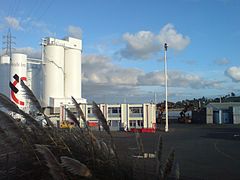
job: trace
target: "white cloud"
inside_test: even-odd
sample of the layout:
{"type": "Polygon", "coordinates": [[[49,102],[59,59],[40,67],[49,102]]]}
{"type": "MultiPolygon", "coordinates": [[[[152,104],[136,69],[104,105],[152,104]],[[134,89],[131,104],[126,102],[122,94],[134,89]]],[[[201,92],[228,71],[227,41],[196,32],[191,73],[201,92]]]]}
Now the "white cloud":
{"type": "Polygon", "coordinates": [[[12,28],[16,30],[23,30],[23,29],[20,25],[20,24],[19,20],[14,17],[8,16],[4,18],[7,25],[8,26],[11,28],[12,28]]]}
{"type": "Polygon", "coordinates": [[[144,73],[140,70],[135,68],[124,68],[114,65],[108,57],[102,56],[92,55],[88,55],[90,56],[84,56],[83,59],[82,63],[83,69],[82,67],[83,73],[83,80],[89,83],[103,84],[114,85],[128,85],[132,86],[137,84],[137,76],[144,73]]]}
{"type": "MultiPolygon", "coordinates": [[[[188,74],[184,72],[176,71],[169,71],[168,74],[168,85],[171,87],[189,87],[193,89],[215,88],[219,88],[220,87],[222,82],[218,81],[214,81],[206,80],[197,75],[192,74],[188,74]]],[[[138,81],[139,85],[146,86],[159,86],[159,85],[163,86],[165,85],[164,72],[160,71],[162,72],[151,72],[146,74],[142,76],[139,76],[138,81]]]]}
{"type": "Polygon", "coordinates": [[[30,29],[36,31],[36,30],[44,33],[48,35],[53,36],[56,34],[49,30],[49,29],[48,25],[46,23],[32,20],[28,18],[28,20],[27,18],[25,22],[24,20],[24,23],[26,26],[30,26],[30,29]]]}
{"type": "Polygon", "coordinates": [[[234,66],[229,68],[225,71],[225,74],[232,79],[232,81],[236,82],[240,82],[240,66],[236,67],[238,66],[234,66]]]}
{"type": "Polygon", "coordinates": [[[215,64],[220,65],[226,65],[230,63],[229,59],[228,59],[224,57],[225,58],[219,59],[214,61],[215,64]]]}
{"type": "Polygon", "coordinates": [[[167,42],[169,46],[169,48],[171,48],[178,51],[182,50],[187,47],[190,42],[190,38],[186,36],[184,36],[176,31],[175,27],[171,24],[167,24],[161,29],[159,34],[155,34],[149,31],[140,31],[134,34],[126,33],[122,36],[122,38],[125,44],[125,47],[118,52],[119,53],[121,57],[125,58],[140,59],[146,60],[151,58],[162,49],[163,44],[167,42]]]}
{"type": "Polygon", "coordinates": [[[19,18],[13,17],[7,16],[9,17],[4,17],[4,21],[3,24],[0,24],[0,31],[3,29],[10,27],[12,29],[16,30],[20,31],[19,30],[27,32],[35,32],[33,33],[39,32],[43,33],[48,36],[53,36],[56,34],[49,30],[49,28],[47,24],[41,21],[37,21],[29,17],[27,18],[19,18]]]}
{"type": "Polygon", "coordinates": [[[35,49],[31,47],[24,47],[22,48],[17,48],[14,52],[27,54],[28,57],[37,58],[41,58],[41,50],[39,49],[35,49]]]}
{"type": "Polygon", "coordinates": [[[157,38],[161,43],[162,44],[167,43],[169,48],[173,48],[175,50],[180,51],[186,48],[190,42],[190,38],[187,36],[185,36],[177,32],[175,28],[172,24],[166,24],[161,30],[159,34],[158,36],[157,34],[157,38]]]}
{"type": "MultiPolygon", "coordinates": [[[[104,56],[94,55],[83,56],[82,65],[83,93],[83,97],[87,98],[89,101],[94,100],[100,102],[105,101],[118,103],[123,102],[124,97],[134,97],[138,92],[138,87],[136,86],[137,82],[137,78],[140,74],[144,74],[141,70],[133,68],[124,68],[117,66],[113,64],[110,58],[104,56]]],[[[138,99],[141,101],[143,99],[138,99]]]]}
{"type": "Polygon", "coordinates": [[[82,39],[82,29],[79,27],[73,26],[72,25],[68,26],[68,29],[67,29],[69,36],[73,37],[74,38],[82,39]]]}
{"type": "Polygon", "coordinates": [[[135,34],[126,33],[123,35],[123,39],[126,43],[126,47],[120,51],[121,56],[125,58],[142,59],[147,59],[151,58],[153,54],[159,52],[161,48],[161,44],[157,41],[156,37],[152,32],[148,31],[141,31],[135,34]]]}
{"type": "MultiPolygon", "coordinates": [[[[149,97],[151,93],[144,91],[144,89],[154,89],[150,86],[164,86],[164,76],[163,72],[152,72],[146,73],[142,70],[134,68],[124,68],[114,64],[111,59],[105,56],[93,55],[83,56],[82,65],[83,93],[83,97],[96,101],[105,99],[109,102],[122,102],[123,98],[130,98],[134,102],[146,101],[149,97]]],[[[221,87],[222,82],[218,81],[211,80],[207,80],[197,75],[178,71],[169,71],[168,78],[169,76],[169,87],[171,87],[172,91],[177,88],[202,89],[208,88],[217,89],[221,87]]]]}

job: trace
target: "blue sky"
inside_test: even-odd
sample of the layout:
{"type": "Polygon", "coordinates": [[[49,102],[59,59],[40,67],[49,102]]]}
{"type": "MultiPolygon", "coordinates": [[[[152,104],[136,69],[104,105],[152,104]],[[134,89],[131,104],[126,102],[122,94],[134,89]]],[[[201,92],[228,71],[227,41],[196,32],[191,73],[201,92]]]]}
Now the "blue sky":
{"type": "Polygon", "coordinates": [[[69,35],[83,39],[83,67],[82,71],[83,83],[83,96],[90,100],[95,100],[99,102],[146,102],[153,101],[154,92],[157,96],[157,101],[163,101],[164,96],[163,57],[164,53],[162,47],[166,41],[169,45],[168,56],[169,86],[169,100],[175,101],[187,98],[208,97],[215,97],[233,92],[240,94],[240,53],[239,49],[240,35],[240,0],[140,0],[70,0],[66,1],[60,0],[0,0],[1,5],[0,14],[0,35],[5,35],[9,26],[16,39],[16,49],[34,57],[39,57],[40,51],[39,43],[43,37],[53,36],[59,39],[69,35]]]}

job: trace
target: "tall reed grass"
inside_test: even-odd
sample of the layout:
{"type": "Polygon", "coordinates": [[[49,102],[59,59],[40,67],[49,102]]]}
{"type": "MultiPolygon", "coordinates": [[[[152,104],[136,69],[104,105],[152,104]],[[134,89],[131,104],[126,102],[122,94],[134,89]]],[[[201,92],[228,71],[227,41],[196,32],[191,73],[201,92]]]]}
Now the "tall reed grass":
{"type": "MultiPolygon", "coordinates": [[[[133,173],[135,166],[127,160],[131,159],[136,163],[139,159],[133,159],[132,154],[127,157],[123,158],[119,156],[119,152],[115,145],[114,138],[111,132],[104,116],[95,102],[93,102],[94,113],[101,123],[101,125],[105,131],[105,135],[100,137],[88,127],[87,121],[84,115],[79,103],[72,97],[73,104],[75,105],[77,112],[77,117],[69,110],[67,110],[68,117],[75,122],[76,127],[71,129],[60,129],[55,127],[51,121],[45,114],[40,104],[31,91],[22,81],[21,84],[35,109],[35,113],[29,114],[21,110],[9,99],[1,93],[0,96],[0,179],[40,180],[45,179],[63,180],[68,179],[102,179],[107,180],[138,179],[167,179],[173,167],[174,155],[174,150],[170,155],[165,164],[162,161],[162,140],[160,137],[158,148],[156,154],[156,172],[150,176],[148,174],[148,169],[142,169],[145,173],[144,178],[139,173],[133,173]],[[47,126],[43,127],[36,119],[35,114],[41,114],[47,122],[47,126]],[[82,119],[84,123],[84,128],[81,128],[78,119],[82,119]],[[17,113],[25,122],[20,121],[15,118],[17,113]]],[[[140,135],[136,134],[137,147],[140,155],[144,155],[144,147],[140,135]]]]}

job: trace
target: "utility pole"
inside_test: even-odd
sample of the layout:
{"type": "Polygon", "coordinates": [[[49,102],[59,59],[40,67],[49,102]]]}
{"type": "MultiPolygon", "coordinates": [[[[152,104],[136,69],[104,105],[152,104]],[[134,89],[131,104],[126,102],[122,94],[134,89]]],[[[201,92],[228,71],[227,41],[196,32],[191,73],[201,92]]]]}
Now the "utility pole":
{"type": "Polygon", "coordinates": [[[169,128],[168,130],[168,94],[167,85],[168,87],[167,80],[167,60],[166,62],[167,58],[167,50],[168,46],[166,42],[164,45],[164,66],[165,82],[165,112],[166,110],[165,117],[166,124],[165,127],[165,132],[168,132],[169,128]]]}
{"type": "Polygon", "coordinates": [[[157,104],[157,101],[156,92],[154,92],[154,103],[157,104]]]}
{"type": "Polygon", "coordinates": [[[12,49],[15,49],[11,46],[14,44],[15,45],[16,43],[14,41],[15,37],[11,35],[11,32],[9,27],[7,34],[8,35],[4,35],[3,38],[3,50],[5,50],[5,54],[9,55],[11,61],[12,52],[12,49]]]}

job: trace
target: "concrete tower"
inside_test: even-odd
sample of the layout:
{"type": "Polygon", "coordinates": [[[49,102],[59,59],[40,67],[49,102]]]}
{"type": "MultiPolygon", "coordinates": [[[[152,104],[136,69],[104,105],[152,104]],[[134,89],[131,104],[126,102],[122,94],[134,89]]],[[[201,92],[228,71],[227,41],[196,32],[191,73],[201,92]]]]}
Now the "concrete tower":
{"type": "Polygon", "coordinates": [[[60,107],[61,104],[67,104],[71,103],[71,96],[75,97],[79,102],[85,103],[87,101],[81,97],[81,60],[82,44],[82,40],[74,38],[69,37],[63,40],[52,38],[44,38],[43,59],[43,106],[48,107],[60,107]]]}

